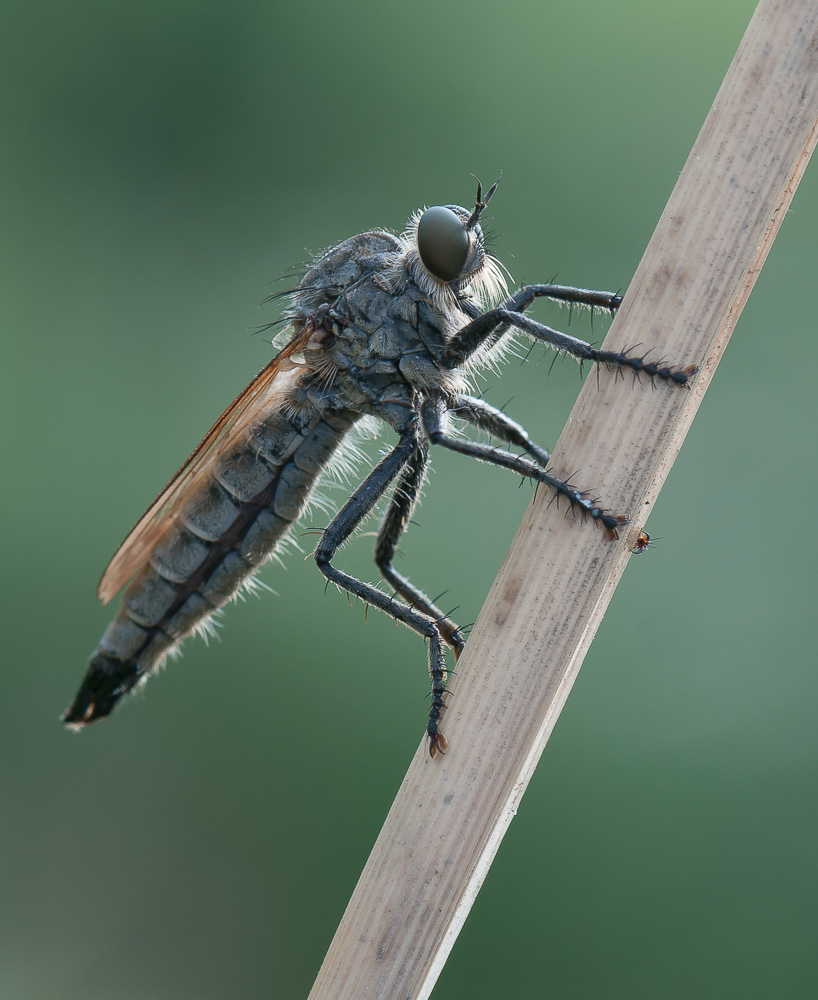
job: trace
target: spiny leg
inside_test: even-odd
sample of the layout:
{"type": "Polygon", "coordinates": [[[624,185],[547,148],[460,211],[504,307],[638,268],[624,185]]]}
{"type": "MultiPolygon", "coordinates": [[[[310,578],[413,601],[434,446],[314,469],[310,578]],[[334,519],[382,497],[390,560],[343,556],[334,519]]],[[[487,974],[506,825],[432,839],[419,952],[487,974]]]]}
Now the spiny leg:
{"type": "Polygon", "coordinates": [[[587,361],[608,365],[617,369],[630,368],[636,375],[645,374],[651,379],[657,378],[682,386],[687,386],[697,370],[696,366],[676,367],[662,363],[647,362],[643,357],[636,357],[620,352],[598,350],[586,342],[563,333],[521,314],[538,297],[547,297],[561,301],[608,309],[613,312],[621,301],[621,296],[564,286],[535,285],[523,287],[498,308],[490,310],[474,319],[455,334],[438,361],[442,368],[451,369],[461,366],[480,348],[493,346],[510,327],[514,327],[557,350],[571,355],[581,361],[587,361]]]}
{"type": "Polygon", "coordinates": [[[432,696],[427,728],[430,755],[434,757],[439,752],[445,752],[447,745],[445,738],[440,731],[440,723],[445,707],[444,699],[446,674],[442,632],[439,623],[430,616],[404,604],[376,588],[345,573],[332,565],[334,555],[370,512],[395,478],[417,450],[421,448],[414,430],[403,435],[397,447],[380,462],[346,502],[323,533],[314,555],[318,567],[328,580],[355,596],[380,609],[397,621],[403,623],[429,641],[429,668],[431,680],[432,696]]]}
{"type": "Polygon", "coordinates": [[[429,398],[422,404],[421,413],[424,429],[430,441],[452,450],[510,470],[548,486],[559,497],[565,497],[573,509],[603,525],[610,539],[618,537],[617,528],[629,522],[628,516],[612,514],[569,484],[544,470],[531,461],[499,448],[453,437],[447,430],[447,404],[440,398],[429,398]]]}
{"type": "Polygon", "coordinates": [[[375,562],[382,575],[411,607],[416,607],[437,622],[443,639],[454,651],[455,658],[459,657],[465,645],[465,640],[459,628],[428,596],[394,568],[392,561],[401,536],[406,529],[417,501],[428,463],[428,449],[424,446],[414,453],[404,467],[390,503],[379,529],[375,551],[375,562]]]}
{"type": "Polygon", "coordinates": [[[500,307],[515,311],[523,311],[531,305],[535,299],[541,297],[572,305],[579,305],[592,309],[598,309],[606,311],[613,315],[622,303],[623,298],[622,294],[547,283],[524,285],[512,294],[500,307]]]}
{"type": "Polygon", "coordinates": [[[448,362],[448,367],[456,367],[463,363],[479,348],[493,346],[509,329],[509,323],[495,315],[501,312],[523,312],[539,297],[547,298],[564,304],[585,306],[591,310],[600,309],[614,315],[622,301],[622,294],[551,284],[524,285],[492,310],[483,314],[472,312],[473,322],[462,328],[449,343],[446,354],[458,360],[448,362]]]}
{"type": "Polygon", "coordinates": [[[483,400],[463,394],[456,397],[454,405],[450,407],[450,412],[477,427],[500,439],[519,447],[531,456],[544,469],[550,460],[549,452],[533,441],[522,426],[509,418],[504,412],[488,404],[483,400]]]}

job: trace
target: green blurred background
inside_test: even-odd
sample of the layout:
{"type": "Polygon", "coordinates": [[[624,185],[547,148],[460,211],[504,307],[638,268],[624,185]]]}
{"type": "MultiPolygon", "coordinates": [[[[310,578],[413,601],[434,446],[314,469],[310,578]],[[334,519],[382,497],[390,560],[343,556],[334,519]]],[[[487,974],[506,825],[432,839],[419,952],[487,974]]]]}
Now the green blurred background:
{"type": "MultiPolygon", "coordinates": [[[[4,524],[0,995],[17,1000],[190,1000],[305,997],[421,733],[426,712],[423,645],[411,634],[326,588],[315,567],[296,556],[264,577],[280,593],[228,609],[220,643],[188,643],[186,655],[108,722],[72,737],[57,722],[110,615],[95,602],[94,585],[116,545],[226,403],[270,357],[270,348],[248,331],[278,314],[255,305],[312,252],[374,225],[399,229],[416,206],[472,199],[471,170],[488,182],[504,171],[487,226],[516,281],[559,279],[599,287],[626,288],[754,8],[752,0],[592,3],[558,0],[456,3],[121,2],[9,0],[0,45],[3,315],[4,524]]],[[[815,418],[818,165],[811,166],[647,529],[660,541],[630,565],[542,762],[433,996],[438,998],[805,996],[814,988],[816,904],[815,418]]],[[[441,453],[400,566],[473,622],[530,495],[513,476],[441,453]]],[[[556,441],[580,385],[577,367],[535,353],[527,365],[512,364],[485,389],[547,445],[556,441]]],[[[370,538],[345,550],[343,566],[372,578],[370,538]]]]}

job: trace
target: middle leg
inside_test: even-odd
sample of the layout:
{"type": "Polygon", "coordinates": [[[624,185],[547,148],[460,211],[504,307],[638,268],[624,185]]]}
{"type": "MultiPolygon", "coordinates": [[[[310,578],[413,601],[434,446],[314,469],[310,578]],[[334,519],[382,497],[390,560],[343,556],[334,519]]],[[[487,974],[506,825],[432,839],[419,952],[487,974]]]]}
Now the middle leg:
{"type": "Polygon", "coordinates": [[[550,460],[549,452],[533,441],[523,427],[511,419],[502,411],[475,397],[462,394],[456,397],[455,403],[451,408],[450,412],[475,426],[504,441],[521,448],[535,460],[544,470],[550,460]]]}
{"type": "Polygon", "coordinates": [[[564,497],[572,508],[584,517],[589,517],[603,525],[610,539],[618,538],[617,529],[630,521],[626,515],[612,514],[581,491],[548,472],[533,462],[503,449],[455,437],[448,432],[447,421],[448,407],[442,398],[429,398],[422,404],[421,415],[424,429],[430,441],[452,450],[510,470],[548,486],[559,497],[564,497]]]}

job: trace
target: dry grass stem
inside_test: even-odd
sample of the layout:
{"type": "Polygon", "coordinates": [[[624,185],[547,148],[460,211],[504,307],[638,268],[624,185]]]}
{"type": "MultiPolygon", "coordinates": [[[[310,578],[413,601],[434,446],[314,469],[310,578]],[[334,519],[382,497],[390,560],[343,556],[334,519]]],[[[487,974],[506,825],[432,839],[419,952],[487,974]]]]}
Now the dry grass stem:
{"type": "Polygon", "coordinates": [[[681,365],[695,363],[702,367],[690,393],[664,384],[619,385],[610,371],[587,379],[554,453],[553,468],[559,475],[582,469],[580,487],[593,487],[613,510],[629,512],[633,522],[613,544],[595,524],[567,518],[541,489],[518,531],[460,661],[444,726],[451,748],[445,757],[430,761],[425,744],[418,749],[332,943],[310,997],[314,1000],[366,1000],[428,997],[519,802],[624,568],[647,512],[666,477],[783,218],[815,142],[818,111],[818,1],[762,0],[748,29],[608,335],[605,346],[618,350],[634,344],[681,365]]]}

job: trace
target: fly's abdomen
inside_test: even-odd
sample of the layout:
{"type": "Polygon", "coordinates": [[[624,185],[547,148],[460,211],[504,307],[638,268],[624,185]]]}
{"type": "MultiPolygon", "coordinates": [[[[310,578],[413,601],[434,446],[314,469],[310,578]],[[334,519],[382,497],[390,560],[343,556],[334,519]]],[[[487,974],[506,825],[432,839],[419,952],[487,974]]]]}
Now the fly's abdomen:
{"type": "Polygon", "coordinates": [[[121,608],[101,639],[91,659],[83,686],[63,718],[68,724],[82,725],[108,715],[122,696],[156,670],[180,641],[196,630],[208,633],[212,614],[227,603],[270,556],[303,510],[319,475],[356,419],[355,413],[332,411],[297,427],[278,412],[253,430],[244,446],[221,459],[206,483],[179,513],[171,529],[163,534],[124,593],[121,608]]]}

